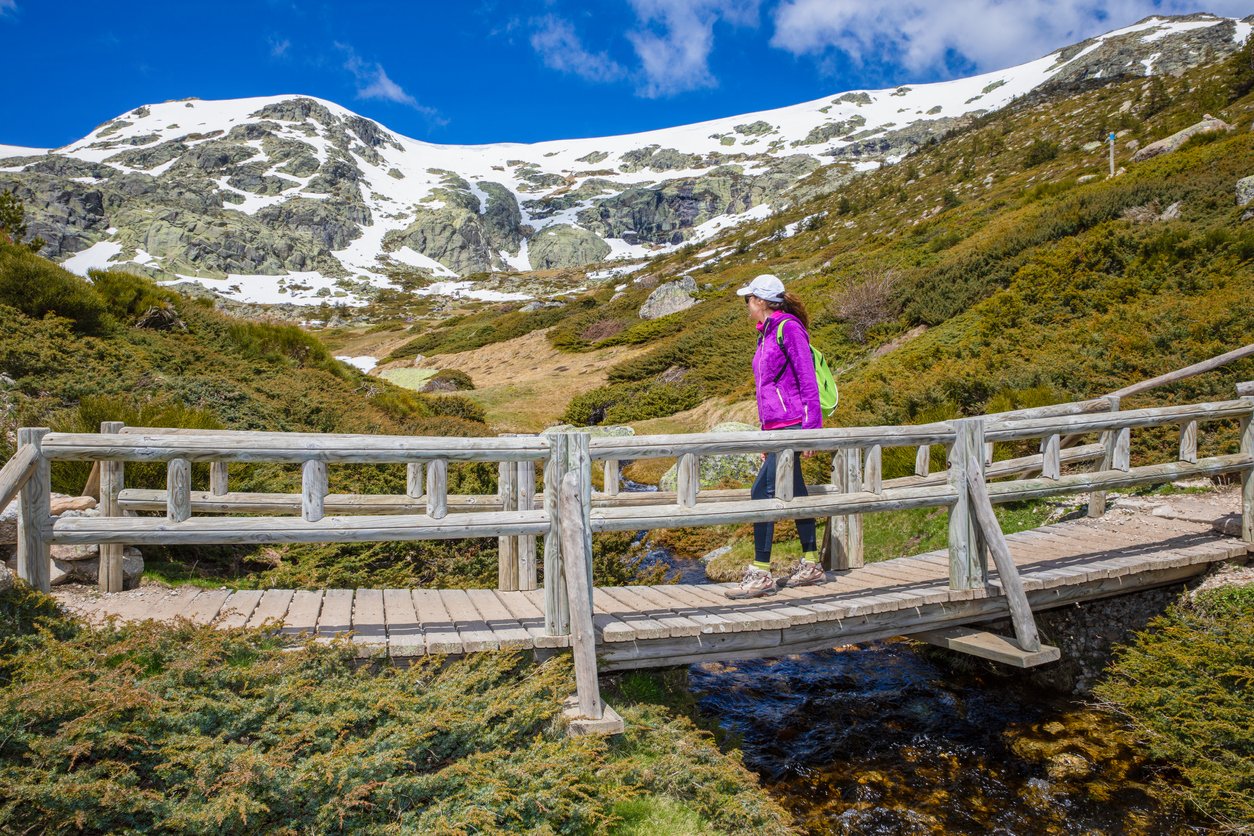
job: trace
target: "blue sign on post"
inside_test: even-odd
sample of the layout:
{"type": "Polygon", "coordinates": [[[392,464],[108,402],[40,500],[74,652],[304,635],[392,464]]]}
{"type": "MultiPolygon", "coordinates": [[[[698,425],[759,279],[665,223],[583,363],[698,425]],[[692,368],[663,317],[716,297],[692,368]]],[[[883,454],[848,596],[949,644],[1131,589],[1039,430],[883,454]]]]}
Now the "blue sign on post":
{"type": "Polygon", "coordinates": [[[1108,137],[1110,142],[1115,142],[1116,138],[1116,136],[1115,132],[1111,132],[1108,137]]]}

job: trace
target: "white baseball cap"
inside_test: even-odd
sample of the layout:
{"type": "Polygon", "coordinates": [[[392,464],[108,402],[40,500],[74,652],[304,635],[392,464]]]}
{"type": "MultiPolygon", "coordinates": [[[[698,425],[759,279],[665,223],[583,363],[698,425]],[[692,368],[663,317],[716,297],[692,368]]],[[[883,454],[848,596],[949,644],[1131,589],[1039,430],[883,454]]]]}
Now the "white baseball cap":
{"type": "Polygon", "coordinates": [[[737,295],[746,296],[752,295],[769,302],[777,302],[781,301],[785,292],[785,288],[781,280],[773,274],[761,274],[756,277],[747,285],[737,290],[737,295]]]}

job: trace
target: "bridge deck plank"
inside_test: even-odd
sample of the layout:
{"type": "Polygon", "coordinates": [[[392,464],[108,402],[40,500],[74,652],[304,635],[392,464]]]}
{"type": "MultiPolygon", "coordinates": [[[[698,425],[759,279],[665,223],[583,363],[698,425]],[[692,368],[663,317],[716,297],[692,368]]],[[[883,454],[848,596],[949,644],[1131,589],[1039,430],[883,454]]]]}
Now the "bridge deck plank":
{"type": "Polygon", "coordinates": [[[596,611],[611,615],[628,627],[629,632],[616,630],[612,639],[607,628],[603,633],[607,641],[621,641],[647,639],[657,639],[670,637],[671,633],[669,627],[633,606],[623,602],[608,588],[597,587],[594,591],[593,599],[594,611],[594,625],[596,611]]]}
{"type": "Polygon", "coordinates": [[[425,645],[420,622],[409,589],[382,589],[384,616],[386,627],[386,644],[388,655],[394,658],[401,658],[425,655],[425,645]]]}
{"type": "MultiPolygon", "coordinates": [[[[335,636],[349,632],[352,628],[354,589],[327,589],[323,596],[320,610],[317,614],[316,623],[316,632],[319,639],[329,640],[335,636]]],[[[296,608],[295,600],[292,609],[296,608]]],[[[289,610],[289,621],[292,615],[289,610]]]]}
{"type": "Polygon", "coordinates": [[[543,609],[522,591],[496,591],[495,594],[502,604],[527,632],[531,646],[538,648],[547,648],[566,647],[569,643],[566,637],[551,636],[547,634],[543,609]]]}
{"type": "Polygon", "coordinates": [[[269,622],[276,622],[281,626],[290,604],[294,595],[294,591],[289,589],[269,589],[264,591],[255,608],[248,619],[247,626],[251,628],[259,628],[264,626],[269,622]]]}
{"type": "Polygon", "coordinates": [[[220,609],[216,623],[219,628],[228,629],[244,627],[264,594],[263,590],[233,590],[220,609]]]}
{"type": "Polygon", "coordinates": [[[357,647],[359,655],[369,655],[386,649],[388,628],[382,590],[364,588],[356,590],[353,600],[351,619],[352,640],[357,647]]]}
{"type": "Polygon", "coordinates": [[[465,590],[458,589],[438,590],[439,597],[456,629],[466,652],[501,649],[499,640],[475,608],[465,590]]]}
{"type": "Polygon", "coordinates": [[[291,597],[280,633],[287,635],[312,635],[318,632],[325,597],[336,590],[296,590],[291,597]]]}
{"type": "Polygon", "coordinates": [[[225,589],[215,589],[211,590],[204,590],[183,609],[182,615],[194,623],[200,625],[212,624],[232,591],[225,589]]]}
{"type": "Polygon", "coordinates": [[[421,626],[428,654],[439,655],[453,653],[460,654],[466,650],[452,617],[445,607],[438,590],[422,589],[413,589],[411,595],[421,626]]]}
{"type": "Polygon", "coordinates": [[[710,602],[691,592],[689,586],[676,584],[640,588],[651,590],[655,596],[664,596],[673,602],[673,607],[676,612],[699,625],[703,634],[735,632],[743,628],[744,622],[713,611],[710,602]]]}
{"type": "Polygon", "coordinates": [[[608,591],[623,604],[635,605],[665,626],[676,639],[685,635],[699,635],[703,632],[701,624],[681,613],[676,612],[676,600],[665,595],[656,595],[649,587],[616,587],[608,591]]]}
{"type": "Polygon", "coordinates": [[[529,649],[535,646],[528,631],[504,604],[493,590],[479,589],[465,590],[468,598],[490,630],[494,633],[502,650],[519,649],[529,649]]]}

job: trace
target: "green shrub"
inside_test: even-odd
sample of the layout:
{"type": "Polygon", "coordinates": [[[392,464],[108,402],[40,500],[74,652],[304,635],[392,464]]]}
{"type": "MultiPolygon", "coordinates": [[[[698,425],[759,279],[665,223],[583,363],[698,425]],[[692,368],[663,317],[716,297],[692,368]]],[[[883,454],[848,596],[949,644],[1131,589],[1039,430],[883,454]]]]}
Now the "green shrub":
{"type": "Polygon", "coordinates": [[[469,421],[482,423],[485,419],[485,410],[481,405],[466,397],[450,395],[451,396],[434,396],[427,399],[433,416],[453,417],[469,421]]]}
{"type": "Polygon", "coordinates": [[[439,371],[429,380],[427,385],[437,384],[439,388],[433,387],[433,390],[467,391],[475,389],[473,380],[470,375],[459,369],[444,369],[439,371]]]}
{"type": "Polygon", "coordinates": [[[1053,160],[1058,156],[1060,148],[1057,142],[1038,138],[1030,144],[1024,156],[1024,167],[1031,168],[1053,160]]]}
{"type": "Polygon", "coordinates": [[[1095,690],[1106,705],[1130,721],[1147,744],[1152,755],[1178,770],[1188,786],[1175,792],[1162,785],[1163,791],[1181,796],[1186,803],[1225,827],[1239,830],[1254,822],[1254,726],[1250,722],[1250,694],[1254,684],[1254,585],[1223,587],[1199,595],[1195,601],[1181,603],[1156,620],[1115,658],[1108,677],[1095,690]]]}
{"type": "Polygon", "coordinates": [[[106,305],[91,284],[21,246],[0,243],[0,304],[14,308],[31,317],[40,318],[50,314],[60,316],[72,321],[77,332],[84,334],[98,334],[104,331],[108,324],[106,305]]]}
{"type": "Polygon", "coordinates": [[[696,385],[647,381],[634,384],[612,384],[578,395],[571,401],[562,417],[564,422],[583,426],[624,423],[671,415],[697,406],[702,400],[701,392],[696,385]]]}
{"type": "Polygon", "coordinates": [[[120,322],[131,323],[150,309],[185,304],[190,301],[176,293],[159,287],[147,278],[116,270],[90,270],[89,274],[94,288],[104,301],[110,314],[120,322]]]}

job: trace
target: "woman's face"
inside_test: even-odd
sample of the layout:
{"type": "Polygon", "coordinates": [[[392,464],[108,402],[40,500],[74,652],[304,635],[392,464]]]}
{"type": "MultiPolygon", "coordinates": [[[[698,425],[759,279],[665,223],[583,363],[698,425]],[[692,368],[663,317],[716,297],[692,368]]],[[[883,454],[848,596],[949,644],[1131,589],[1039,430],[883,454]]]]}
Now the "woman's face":
{"type": "Polygon", "coordinates": [[[754,324],[764,321],[767,318],[769,311],[767,304],[764,300],[752,295],[745,296],[747,304],[749,321],[754,324]]]}

